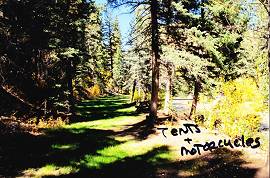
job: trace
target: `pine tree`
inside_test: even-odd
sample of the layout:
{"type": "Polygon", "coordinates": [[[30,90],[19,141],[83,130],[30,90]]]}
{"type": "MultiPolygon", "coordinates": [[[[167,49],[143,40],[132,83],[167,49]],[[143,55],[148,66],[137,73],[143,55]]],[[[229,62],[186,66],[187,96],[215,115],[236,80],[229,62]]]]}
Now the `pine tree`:
{"type": "Polygon", "coordinates": [[[119,89],[123,88],[123,83],[121,77],[122,63],[123,65],[122,56],[122,49],[121,34],[119,28],[119,22],[117,18],[113,19],[111,12],[109,11],[107,6],[107,8],[105,12],[105,17],[103,25],[104,41],[107,51],[107,61],[109,68],[110,66],[111,78],[111,82],[110,80],[112,90],[116,89],[117,90],[113,92],[115,92],[119,91],[119,89]]]}
{"type": "Polygon", "coordinates": [[[39,115],[48,113],[53,114],[62,112],[69,113],[73,113],[73,107],[74,103],[73,94],[74,89],[73,80],[76,76],[77,68],[80,63],[83,62],[86,56],[85,35],[85,23],[90,13],[96,9],[91,2],[73,0],[67,1],[42,1],[38,2],[34,1],[15,1],[7,0],[1,2],[1,42],[2,46],[0,51],[1,61],[1,66],[4,70],[1,74],[4,78],[1,82],[1,86],[5,89],[8,85],[12,90],[12,94],[29,106],[31,106],[39,115]]]}
{"type": "Polygon", "coordinates": [[[123,56],[122,51],[121,34],[119,28],[119,22],[117,18],[116,18],[113,23],[112,43],[112,52],[113,58],[112,56],[113,62],[113,70],[112,70],[114,86],[117,88],[118,92],[122,90],[123,86],[123,65],[123,56]]]}
{"type": "Polygon", "coordinates": [[[163,14],[164,23],[168,25],[163,29],[164,35],[163,39],[167,41],[164,43],[169,45],[163,45],[164,57],[169,58],[175,65],[180,74],[186,81],[190,88],[194,88],[194,97],[190,117],[194,114],[198,100],[198,96],[203,87],[206,89],[214,85],[215,78],[222,77],[226,80],[234,79],[240,75],[237,72],[241,67],[236,64],[240,59],[240,47],[242,40],[242,34],[246,31],[248,19],[245,13],[241,13],[241,5],[240,1],[236,2],[233,4],[226,0],[214,1],[208,0],[210,1],[194,1],[172,2],[172,6],[169,13],[163,14]],[[168,20],[169,16],[173,19],[168,20]]]}
{"type": "Polygon", "coordinates": [[[149,37],[150,30],[149,32],[150,18],[149,20],[146,14],[150,12],[146,12],[147,7],[142,6],[135,11],[135,19],[131,27],[132,30],[130,34],[130,41],[129,39],[130,47],[126,58],[130,66],[129,71],[129,79],[127,84],[130,88],[134,88],[131,95],[134,95],[135,89],[134,87],[138,90],[141,95],[142,92],[143,97],[141,98],[145,101],[151,99],[146,97],[151,93],[151,72],[150,74],[151,68],[151,59],[150,54],[151,50],[150,43],[151,45],[151,40],[149,37]],[[129,85],[135,83],[137,85],[135,87],[129,85]]]}
{"type": "Polygon", "coordinates": [[[159,42],[160,38],[159,33],[159,28],[158,15],[160,11],[159,4],[158,0],[154,0],[138,2],[126,1],[122,1],[108,0],[109,3],[119,7],[119,6],[124,5],[128,5],[135,10],[140,6],[143,5],[149,5],[150,13],[150,28],[151,34],[150,32],[151,40],[151,44],[152,76],[152,84],[150,108],[148,120],[149,125],[152,126],[157,117],[158,103],[159,80],[159,73],[160,53],[160,46],[159,42]]]}
{"type": "Polygon", "coordinates": [[[84,38],[85,38],[86,54],[85,60],[78,66],[76,81],[77,85],[77,89],[80,94],[85,93],[87,89],[91,88],[95,85],[97,85],[101,88],[102,92],[105,92],[109,78],[110,77],[106,59],[107,53],[105,49],[105,45],[103,42],[103,38],[102,23],[101,14],[102,8],[94,6],[96,10],[90,13],[88,18],[86,22],[84,38]]]}

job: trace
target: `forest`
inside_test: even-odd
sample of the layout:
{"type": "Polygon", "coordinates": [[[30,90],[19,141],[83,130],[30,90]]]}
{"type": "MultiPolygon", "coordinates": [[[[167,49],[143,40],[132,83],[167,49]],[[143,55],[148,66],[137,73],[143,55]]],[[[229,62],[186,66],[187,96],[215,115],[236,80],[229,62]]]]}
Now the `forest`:
{"type": "Polygon", "coordinates": [[[93,178],[138,177],[145,178],[212,177],[269,178],[269,115],[270,1],[263,0],[91,0],[0,0],[0,177],[89,177],[93,178]],[[123,20],[117,12],[123,9],[132,17],[130,22],[123,20]],[[123,26],[128,30],[127,34],[123,34],[123,26]],[[197,128],[196,133],[187,125],[197,128]],[[183,155],[183,146],[186,151],[183,155]]]}

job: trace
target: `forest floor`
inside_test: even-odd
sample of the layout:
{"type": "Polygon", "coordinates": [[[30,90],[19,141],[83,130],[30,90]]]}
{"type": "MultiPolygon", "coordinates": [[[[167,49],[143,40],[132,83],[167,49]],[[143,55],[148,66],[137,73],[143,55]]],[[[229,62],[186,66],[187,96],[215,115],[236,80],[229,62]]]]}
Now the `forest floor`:
{"type": "Polygon", "coordinates": [[[234,177],[245,178],[268,177],[269,173],[266,163],[267,153],[266,148],[262,149],[241,148],[233,149],[227,147],[219,148],[211,152],[210,151],[204,152],[200,155],[186,156],[181,156],[180,151],[181,147],[191,148],[189,144],[183,140],[190,137],[193,143],[203,143],[211,141],[217,141],[228,137],[224,135],[210,131],[204,128],[200,128],[201,133],[189,133],[179,136],[172,136],[168,130],[166,139],[158,128],[178,128],[185,124],[193,124],[193,122],[188,120],[179,120],[176,122],[165,120],[161,122],[152,130],[147,130],[145,120],[146,114],[136,112],[136,108],[130,104],[126,104],[129,99],[125,96],[113,96],[92,100],[84,101],[77,106],[77,112],[82,116],[80,122],[69,124],[59,128],[49,129],[43,129],[42,134],[36,135],[25,133],[6,135],[0,135],[0,177],[55,177],[110,178],[148,178],[159,177],[165,178],[188,177],[196,178],[203,177],[220,177],[229,178],[234,177]]]}

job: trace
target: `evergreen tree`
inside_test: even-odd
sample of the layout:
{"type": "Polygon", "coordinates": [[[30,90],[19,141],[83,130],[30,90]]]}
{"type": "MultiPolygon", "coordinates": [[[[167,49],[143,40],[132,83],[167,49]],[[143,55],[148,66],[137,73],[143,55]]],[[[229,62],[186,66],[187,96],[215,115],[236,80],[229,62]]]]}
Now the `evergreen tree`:
{"type": "Polygon", "coordinates": [[[96,10],[90,13],[88,18],[86,22],[85,31],[85,36],[86,56],[85,60],[78,66],[76,81],[77,85],[77,89],[80,94],[85,93],[87,89],[92,88],[95,84],[101,87],[102,92],[105,92],[110,75],[106,60],[107,53],[105,49],[105,45],[103,42],[102,20],[101,17],[101,7],[95,7],[96,10]]]}
{"type": "MultiPolygon", "coordinates": [[[[143,91],[138,93],[143,94],[143,100],[151,99],[146,96],[151,93],[151,84],[150,86],[151,80],[151,72],[150,74],[151,68],[151,59],[150,55],[151,49],[150,47],[151,41],[149,37],[149,29],[150,21],[147,16],[146,14],[150,12],[146,12],[147,7],[146,6],[142,6],[136,10],[135,15],[135,19],[132,26],[131,25],[132,30],[130,36],[131,37],[129,42],[131,46],[129,50],[129,63],[131,67],[130,68],[129,73],[130,77],[129,78],[128,83],[133,84],[135,80],[136,82],[136,86],[137,90],[141,91],[142,90],[143,91]]],[[[128,85],[132,88],[133,86],[128,85]]],[[[133,96],[133,91],[132,94],[133,96]]]]}
{"type": "MultiPolygon", "coordinates": [[[[121,73],[123,61],[122,60],[122,51],[121,34],[119,28],[119,22],[117,18],[115,19],[114,20],[111,14],[112,13],[108,10],[108,6],[105,12],[105,17],[103,25],[104,41],[107,51],[107,63],[110,69],[111,75],[111,81],[110,79],[111,90],[112,90],[116,89],[119,93],[119,89],[123,88],[123,82],[121,78],[121,73]]],[[[116,92],[118,92],[117,91],[113,91],[116,92]]]]}
{"type": "MultiPolygon", "coordinates": [[[[237,65],[240,59],[240,47],[242,40],[242,34],[246,31],[248,19],[245,13],[240,13],[242,9],[240,1],[236,2],[232,4],[228,1],[196,1],[172,2],[171,10],[174,15],[170,21],[170,25],[164,29],[165,35],[170,37],[164,39],[169,39],[167,43],[171,44],[163,47],[164,55],[172,61],[180,72],[180,74],[187,82],[189,86],[194,88],[194,99],[190,115],[194,113],[198,99],[199,92],[201,91],[202,87],[208,88],[214,85],[215,78],[222,77],[226,80],[234,79],[240,75],[237,73],[241,68],[241,64],[237,65]]],[[[165,22],[167,22],[166,18],[170,16],[164,16],[165,22]]]]}
{"type": "Polygon", "coordinates": [[[114,86],[116,86],[119,93],[119,89],[121,91],[123,87],[123,56],[122,51],[121,34],[119,28],[119,23],[118,19],[115,19],[113,23],[112,44],[113,66],[113,68],[112,73],[114,82],[114,86]]]}
{"type": "Polygon", "coordinates": [[[125,1],[109,0],[108,2],[116,7],[118,7],[122,5],[128,5],[135,10],[140,6],[143,5],[148,5],[150,12],[150,33],[149,33],[151,37],[151,53],[152,67],[152,71],[151,98],[149,115],[148,120],[149,125],[152,126],[157,117],[158,103],[159,80],[159,74],[160,52],[160,46],[159,42],[160,38],[159,33],[159,27],[160,27],[158,19],[158,15],[160,11],[159,4],[158,0],[142,1],[125,1]]]}
{"type": "Polygon", "coordinates": [[[19,100],[22,101],[40,114],[65,112],[73,113],[73,107],[74,103],[73,96],[73,80],[76,76],[77,66],[84,61],[87,55],[85,43],[85,24],[90,13],[96,9],[92,2],[72,0],[68,1],[52,1],[46,0],[38,2],[34,1],[16,1],[6,0],[1,2],[1,36],[0,40],[3,45],[0,50],[2,74],[3,78],[1,82],[2,88],[9,92],[19,100]],[[12,91],[7,89],[12,87],[12,91]]]}

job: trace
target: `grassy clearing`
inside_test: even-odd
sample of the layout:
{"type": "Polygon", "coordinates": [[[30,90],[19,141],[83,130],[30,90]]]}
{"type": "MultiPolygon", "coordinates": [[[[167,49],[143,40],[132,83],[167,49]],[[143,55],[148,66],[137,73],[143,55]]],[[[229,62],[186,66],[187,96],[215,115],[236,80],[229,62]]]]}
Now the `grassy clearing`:
{"type": "MultiPolygon", "coordinates": [[[[85,101],[77,106],[77,112],[86,116],[85,122],[80,122],[64,126],[61,128],[50,130],[50,134],[54,135],[58,134],[68,136],[66,135],[71,135],[72,137],[66,140],[62,140],[51,145],[52,155],[62,154],[61,155],[75,154],[75,157],[71,157],[64,162],[60,159],[64,158],[57,158],[54,164],[50,163],[38,168],[31,168],[24,171],[23,174],[31,177],[54,176],[73,174],[79,174],[82,170],[87,169],[88,171],[101,169],[120,162],[124,162],[128,159],[134,159],[138,161],[144,160],[149,164],[154,165],[160,164],[160,160],[173,160],[176,156],[168,150],[158,150],[162,146],[160,143],[147,140],[142,141],[137,139],[133,136],[124,134],[122,136],[116,133],[122,132],[126,129],[132,128],[136,124],[143,121],[145,118],[144,114],[136,113],[136,108],[133,106],[125,105],[129,100],[127,96],[115,96],[117,97],[100,98],[100,99],[85,101]],[[152,150],[156,150],[155,154],[145,160],[144,155],[149,154],[152,150]],[[93,114],[98,114],[98,118],[95,118],[93,114]],[[111,132],[108,135],[107,132],[111,132]],[[79,137],[74,139],[73,137],[79,137]]],[[[50,136],[54,139],[54,136],[50,136]]]]}
{"type": "Polygon", "coordinates": [[[65,126],[65,128],[70,129],[89,129],[93,128],[98,129],[104,129],[104,130],[108,129],[112,130],[117,129],[124,127],[128,125],[131,125],[140,121],[142,121],[143,117],[143,115],[129,116],[121,115],[121,113],[134,113],[136,109],[135,107],[132,107],[128,108],[118,109],[113,112],[117,113],[116,112],[119,114],[111,118],[109,117],[110,115],[110,113],[103,115],[103,117],[98,120],[83,122],[73,124],[65,126]]]}
{"type": "MultiPolygon", "coordinates": [[[[227,177],[231,177],[236,174],[240,177],[252,177],[254,171],[240,166],[246,162],[241,157],[241,153],[237,151],[233,152],[225,148],[200,156],[191,156],[184,158],[180,157],[179,147],[184,144],[183,139],[187,137],[188,135],[181,137],[169,137],[166,139],[161,135],[151,135],[147,138],[143,138],[138,137],[137,133],[144,128],[145,114],[136,113],[134,106],[125,103],[129,101],[127,96],[118,96],[86,101],[77,106],[77,112],[84,116],[84,122],[79,122],[64,126],[60,128],[46,129],[46,134],[42,136],[19,138],[7,138],[4,142],[6,143],[3,151],[7,150],[6,159],[2,164],[0,161],[0,171],[4,172],[4,177],[9,177],[14,170],[13,166],[9,170],[7,165],[16,165],[18,174],[10,177],[95,177],[105,178],[124,177],[134,178],[165,177],[219,177],[223,174],[227,177]],[[21,149],[13,149],[17,151],[11,152],[12,147],[20,147],[21,149]],[[3,164],[8,168],[2,170],[3,164]]],[[[201,135],[189,135],[195,142],[203,143],[208,138],[206,132],[201,135]]]]}

